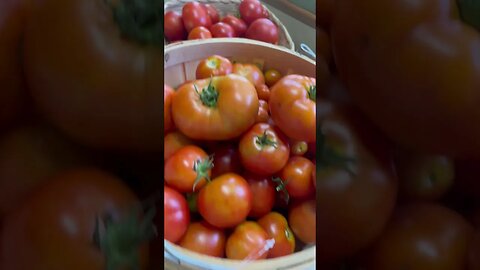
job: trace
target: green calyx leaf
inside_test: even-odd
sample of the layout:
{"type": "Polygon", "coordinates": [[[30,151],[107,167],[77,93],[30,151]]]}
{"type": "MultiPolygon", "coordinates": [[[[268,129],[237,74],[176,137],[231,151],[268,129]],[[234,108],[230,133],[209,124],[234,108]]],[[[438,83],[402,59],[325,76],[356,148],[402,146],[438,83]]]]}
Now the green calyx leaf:
{"type": "Polygon", "coordinates": [[[194,162],[193,170],[197,173],[197,175],[193,185],[193,189],[192,192],[195,192],[196,185],[203,179],[204,179],[208,182],[210,181],[209,172],[213,167],[213,156],[210,156],[202,160],[198,160],[194,162]]]}
{"type": "Polygon", "coordinates": [[[208,86],[203,89],[201,93],[198,90],[196,85],[194,83],[194,86],[195,90],[203,104],[204,105],[211,108],[215,108],[217,106],[218,96],[219,98],[219,93],[212,84],[212,79],[210,79],[208,86]]]}
{"type": "Polygon", "coordinates": [[[282,192],[282,199],[286,202],[287,206],[289,202],[289,194],[286,188],[287,181],[284,182],[280,177],[275,177],[271,180],[276,184],[276,188],[275,188],[277,192],[282,192]]]}
{"type": "Polygon", "coordinates": [[[272,146],[275,148],[277,148],[277,143],[276,141],[271,139],[267,134],[267,131],[263,131],[265,132],[261,135],[255,137],[255,143],[261,147],[262,149],[266,146],[272,146]]]}
{"type": "Polygon", "coordinates": [[[479,31],[480,31],[480,0],[457,0],[458,10],[459,8],[460,15],[463,21],[470,25],[479,31]]]}
{"type": "Polygon", "coordinates": [[[319,129],[319,139],[317,143],[319,144],[318,150],[319,156],[319,161],[318,165],[320,169],[323,168],[338,168],[342,169],[346,171],[351,175],[355,175],[355,173],[351,166],[356,163],[356,159],[342,154],[327,144],[326,140],[326,136],[319,129]]]}
{"type": "Polygon", "coordinates": [[[309,86],[307,90],[308,94],[308,98],[313,101],[316,101],[316,85],[311,85],[313,86],[309,86]]]}

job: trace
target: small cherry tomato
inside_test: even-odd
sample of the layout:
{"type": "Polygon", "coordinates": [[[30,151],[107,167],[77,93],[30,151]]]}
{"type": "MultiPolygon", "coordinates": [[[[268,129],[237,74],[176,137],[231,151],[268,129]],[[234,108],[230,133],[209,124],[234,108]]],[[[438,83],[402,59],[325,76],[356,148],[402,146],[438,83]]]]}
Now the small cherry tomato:
{"type": "Polygon", "coordinates": [[[202,26],[208,28],[212,25],[211,19],[207,10],[203,5],[197,2],[189,2],[184,5],[182,9],[182,17],[185,27],[188,32],[197,27],[202,26]]]}
{"type": "Polygon", "coordinates": [[[172,188],[164,185],[164,238],[169,241],[173,243],[177,243],[181,238],[187,230],[188,225],[190,221],[190,214],[186,200],[181,194],[172,188]]]}
{"type": "Polygon", "coordinates": [[[289,222],[290,226],[296,237],[304,243],[308,244],[312,244],[316,242],[316,199],[311,199],[294,205],[289,212],[289,222]]]}
{"type": "Polygon", "coordinates": [[[235,31],[233,27],[228,24],[222,22],[218,22],[210,27],[210,31],[211,31],[213,37],[217,38],[226,37],[234,37],[235,35],[235,31]]]}
{"type": "Polygon", "coordinates": [[[205,222],[194,222],[189,225],[187,230],[182,238],[179,243],[180,246],[189,250],[197,252],[206,255],[217,257],[224,257],[225,249],[226,236],[223,230],[214,227],[205,222]]]}
{"type": "Polygon", "coordinates": [[[270,238],[273,238],[275,241],[273,248],[269,251],[268,258],[272,258],[284,256],[288,255],[293,253],[295,249],[295,237],[292,231],[288,225],[286,218],[280,214],[276,212],[271,212],[258,220],[258,224],[266,231],[270,238]]]}
{"type": "Polygon", "coordinates": [[[219,22],[219,18],[220,18],[218,10],[212,5],[208,4],[204,4],[203,6],[204,6],[211,20],[211,23],[214,24],[218,22],[219,22]]]}
{"type": "Polygon", "coordinates": [[[243,37],[245,34],[247,30],[247,25],[243,20],[232,15],[228,15],[223,18],[222,19],[221,21],[230,25],[234,29],[236,38],[237,37],[243,37]]]}
{"type": "Polygon", "coordinates": [[[248,24],[250,24],[257,19],[261,18],[265,18],[268,17],[268,13],[265,12],[266,10],[258,0],[244,0],[240,3],[239,7],[239,11],[242,19],[248,24]]]}
{"type": "Polygon", "coordinates": [[[260,176],[250,173],[246,173],[244,176],[248,183],[249,183],[253,198],[252,207],[248,217],[259,218],[269,213],[272,209],[275,203],[275,197],[276,193],[274,184],[269,177],[260,176]]]}
{"type": "Polygon", "coordinates": [[[315,165],[308,159],[300,156],[292,156],[288,161],[280,173],[280,177],[284,182],[289,195],[293,198],[305,198],[315,193],[315,188],[313,184],[312,177],[312,173],[315,169],[315,165]]]}
{"type": "Polygon", "coordinates": [[[233,72],[233,66],[229,59],[218,55],[213,55],[203,60],[197,65],[196,72],[196,79],[204,79],[209,78],[212,76],[218,76],[227,75],[233,72]]]}
{"type": "Polygon", "coordinates": [[[278,29],[276,25],[270,20],[265,18],[261,18],[256,20],[249,26],[245,35],[247,38],[265,42],[273,44],[277,44],[279,38],[278,29]]]}
{"type": "Polygon", "coordinates": [[[264,100],[259,99],[259,107],[258,114],[256,119],[256,123],[267,123],[270,117],[269,112],[268,103],[264,100]]]}
{"type": "Polygon", "coordinates": [[[304,141],[294,141],[292,142],[291,143],[291,154],[295,156],[302,156],[306,154],[308,150],[308,143],[304,141]]]}
{"type": "Polygon", "coordinates": [[[262,227],[255,222],[251,221],[245,221],[236,227],[234,231],[227,240],[226,247],[226,256],[228,259],[239,260],[245,260],[243,259],[254,260],[265,259],[268,255],[268,251],[269,250],[265,251],[265,247],[267,246],[268,235],[262,227]]]}
{"type": "Polygon", "coordinates": [[[277,82],[281,79],[281,73],[278,71],[274,69],[268,69],[265,73],[264,75],[267,86],[271,87],[277,82]]]}
{"type": "Polygon", "coordinates": [[[255,87],[257,91],[258,98],[262,100],[268,101],[269,99],[270,94],[270,90],[268,86],[266,84],[262,84],[255,87]]]}
{"type": "Polygon", "coordinates": [[[212,35],[210,31],[206,28],[202,26],[198,26],[200,27],[196,27],[190,31],[188,36],[188,40],[203,39],[207,39],[212,38],[212,35]]]}
{"type": "Polygon", "coordinates": [[[166,161],[177,151],[185,146],[193,144],[192,140],[187,137],[180,132],[176,131],[175,132],[171,132],[167,134],[164,138],[164,161],[166,161]]]}
{"type": "Polygon", "coordinates": [[[182,15],[178,12],[173,11],[169,11],[165,13],[164,18],[164,34],[166,38],[170,41],[175,41],[182,40],[186,39],[187,36],[187,32],[184,26],[184,24],[182,19],[182,15]]]}
{"type": "Polygon", "coordinates": [[[233,66],[233,73],[237,74],[249,80],[255,87],[260,86],[265,84],[265,81],[264,76],[262,72],[259,67],[253,64],[247,64],[235,63],[233,66]]]}

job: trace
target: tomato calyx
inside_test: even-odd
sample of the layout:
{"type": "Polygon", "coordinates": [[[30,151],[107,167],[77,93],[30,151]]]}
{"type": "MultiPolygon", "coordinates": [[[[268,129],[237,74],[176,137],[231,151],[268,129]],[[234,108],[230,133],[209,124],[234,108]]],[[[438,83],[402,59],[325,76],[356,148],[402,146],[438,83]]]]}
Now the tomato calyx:
{"type": "Polygon", "coordinates": [[[212,84],[212,79],[210,79],[210,81],[207,87],[203,88],[201,94],[198,90],[197,86],[194,83],[194,86],[195,90],[199,97],[203,105],[204,105],[211,108],[216,108],[217,104],[219,93],[212,84]]]}
{"type": "Polygon", "coordinates": [[[113,0],[105,0],[112,10],[114,19],[118,26],[123,36],[140,44],[155,45],[159,46],[163,44],[163,2],[159,0],[122,0],[114,2],[113,0]]]}
{"type": "Polygon", "coordinates": [[[263,149],[263,148],[267,146],[271,146],[275,148],[277,148],[277,143],[276,141],[271,139],[267,134],[267,133],[266,129],[262,135],[260,135],[256,136],[255,141],[255,143],[263,149]]]}
{"type": "Polygon", "coordinates": [[[320,130],[319,135],[319,162],[318,164],[320,169],[323,168],[331,168],[331,167],[343,169],[351,175],[355,176],[355,173],[352,168],[351,169],[352,164],[356,163],[356,159],[342,154],[338,151],[333,148],[326,143],[326,136],[320,130]]]}
{"type": "Polygon", "coordinates": [[[480,31],[480,1],[478,0],[457,0],[457,3],[460,14],[461,19],[466,23],[470,25],[476,29],[476,30],[480,31]]]}
{"type": "Polygon", "coordinates": [[[153,222],[156,212],[155,207],[151,206],[146,212],[142,219],[138,218],[140,213],[139,208],[134,208],[131,214],[120,220],[115,222],[110,214],[106,213],[102,218],[96,217],[95,222],[95,228],[93,236],[94,245],[102,251],[106,260],[106,270],[113,270],[120,269],[124,267],[128,269],[140,269],[140,257],[139,248],[153,239],[157,234],[156,228],[153,222]]]}
{"type": "Polygon", "coordinates": [[[193,185],[193,192],[195,192],[196,185],[203,179],[206,179],[207,182],[210,182],[210,178],[208,174],[209,170],[213,169],[213,156],[209,156],[209,157],[202,160],[200,159],[195,161],[194,164],[193,169],[196,173],[197,175],[193,185]]]}
{"type": "Polygon", "coordinates": [[[194,192],[195,193],[188,193],[186,196],[186,197],[190,212],[194,213],[198,213],[198,207],[197,203],[198,193],[194,192]]]}
{"type": "Polygon", "coordinates": [[[280,177],[275,177],[271,179],[276,185],[275,190],[278,192],[282,192],[282,198],[286,203],[288,206],[290,196],[286,188],[287,181],[283,181],[280,177]]]}
{"type": "Polygon", "coordinates": [[[313,101],[316,101],[316,85],[312,85],[307,88],[308,98],[313,101]]]}

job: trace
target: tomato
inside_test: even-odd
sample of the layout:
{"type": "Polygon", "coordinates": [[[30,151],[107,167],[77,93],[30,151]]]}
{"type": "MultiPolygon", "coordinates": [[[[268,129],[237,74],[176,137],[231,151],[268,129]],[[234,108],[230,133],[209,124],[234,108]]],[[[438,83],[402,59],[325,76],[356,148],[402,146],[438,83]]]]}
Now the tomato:
{"type": "Polygon", "coordinates": [[[94,270],[107,269],[107,263],[125,269],[136,266],[140,269],[146,269],[148,247],[142,238],[154,233],[154,228],[147,223],[141,222],[135,222],[138,216],[133,210],[140,206],[136,197],[119,179],[107,173],[94,169],[77,169],[58,174],[26,200],[20,207],[5,219],[1,240],[0,268],[14,270],[34,269],[39,270],[89,269],[94,270]],[[127,247],[120,243],[133,243],[127,247]],[[136,264],[141,260],[142,266],[136,264]]]}
{"type": "Polygon", "coordinates": [[[164,85],[164,133],[166,133],[170,131],[174,128],[174,124],[172,119],[171,110],[171,105],[173,97],[173,96],[175,92],[171,87],[165,84],[164,85]]]}
{"type": "Polygon", "coordinates": [[[205,222],[194,222],[189,225],[187,230],[185,234],[178,244],[182,247],[202,254],[217,257],[224,257],[226,237],[224,232],[220,229],[214,227],[205,222]]]}
{"type": "Polygon", "coordinates": [[[233,173],[226,173],[214,179],[203,188],[199,192],[197,203],[199,212],[204,219],[213,226],[220,228],[227,228],[236,226],[245,220],[252,207],[252,194],[248,182],[242,177],[233,173]]]}
{"type": "Polygon", "coordinates": [[[224,17],[223,17],[221,21],[228,24],[234,29],[236,38],[237,37],[242,37],[244,36],[246,31],[247,31],[247,24],[243,20],[232,15],[228,15],[224,17]]]}
{"type": "Polygon", "coordinates": [[[254,218],[259,218],[269,213],[272,209],[275,203],[275,198],[276,192],[275,187],[273,183],[269,177],[261,176],[250,173],[246,173],[244,176],[249,184],[253,199],[251,209],[248,216],[254,218]]]}
{"type": "Polygon", "coordinates": [[[351,96],[364,113],[392,140],[408,149],[435,154],[442,154],[454,157],[480,157],[480,126],[471,125],[480,121],[480,109],[474,101],[480,99],[480,92],[476,91],[480,84],[480,69],[478,52],[480,48],[480,35],[474,28],[461,21],[458,10],[458,3],[469,5],[471,1],[419,1],[412,7],[410,0],[384,1],[371,0],[365,1],[337,1],[332,28],[332,36],[336,62],[340,76],[345,82],[351,96]]]}
{"type": "Polygon", "coordinates": [[[311,244],[316,242],[316,203],[315,199],[311,199],[298,203],[294,204],[289,211],[288,219],[290,226],[296,237],[304,243],[311,244]]]}
{"type": "Polygon", "coordinates": [[[282,75],[281,74],[278,70],[272,69],[267,69],[269,70],[265,71],[264,78],[265,76],[265,82],[267,85],[267,86],[271,87],[277,82],[281,79],[282,75]]]}
{"type": "Polygon", "coordinates": [[[212,35],[210,31],[206,28],[202,26],[198,26],[200,27],[196,27],[190,31],[188,36],[188,40],[203,39],[207,39],[212,38],[212,35]]]}
{"type": "Polygon", "coordinates": [[[258,220],[258,224],[266,231],[270,238],[273,238],[275,241],[273,248],[269,251],[268,258],[272,258],[284,256],[288,255],[293,253],[295,249],[295,237],[292,231],[288,225],[286,218],[280,214],[276,212],[270,212],[258,220]]]}
{"type": "Polygon", "coordinates": [[[176,131],[177,132],[171,132],[167,134],[164,138],[164,161],[166,161],[177,151],[185,146],[193,144],[192,140],[191,140],[180,132],[176,131]]]}
{"type": "Polygon", "coordinates": [[[169,11],[165,13],[164,18],[164,33],[166,38],[170,41],[172,41],[185,40],[187,36],[187,32],[184,26],[183,19],[182,21],[182,16],[179,12],[173,11],[169,11]]]}
{"type": "Polygon", "coordinates": [[[197,27],[202,26],[208,28],[211,26],[212,22],[210,17],[209,12],[203,5],[197,2],[188,2],[183,6],[182,11],[182,16],[185,27],[188,32],[197,27]]]}
{"type": "Polygon", "coordinates": [[[207,179],[209,179],[211,175],[211,168],[213,167],[212,160],[210,159],[205,151],[198,147],[193,145],[187,145],[177,151],[165,162],[164,175],[165,182],[170,186],[181,192],[188,192],[197,191],[205,185],[207,179]]]}
{"type": "Polygon", "coordinates": [[[163,35],[162,18],[158,16],[151,20],[148,29],[143,29],[140,17],[146,16],[154,10],[161,12],[162,7],[153,7],[156,3],[131,2],[127,0],[116,1],[110,6],[99,0],[90,1],[76,0],[71,1],[47,0],[45,1],[29,1],[31,6],[24,34],[23,53],[25,75],[30,92],[41,114],[50,122],[69,136],[82,143],[90,146],[117,150],[158,152],[162,151],[162,143],[160,139],[163,135],[163,113],[159,108],[158,100],[162,100],[163,92],[157,89],[163,82],[163,77],[158,75],[163,72],[163,35]],[[127,1],[129,12],[118,12],[124,8],[127,1]],[[131,18],[134,13],[138,20],[131,18]],[[113,16],[112,12],[116,12],[118,16],[113,16]],[[131,23],[116,23],[121,21],[131,23]]]}
{"type": "Polygon", "coordinates": [[[264,18],[262,19],[258,19],[253,22],[248,28],[245,35],[247,38],[265,42],[273,44],[277,44],[279,38],[278,33],[278,29],[276,25],[269,19],[264,18]]]}
{"type": "Polygon", "coordinates": [[[309,142],[315,142],[316,138],[316,82],[315,78],[298,75],[286,75],[271,88],[269,103],[271,116],[280,129],[289,137],[293,139],[309,142]]]}
{"type": "Polygon", "coordinates": [[[331,263],[352,255],[370,245],[382,232],[393,211],[396,202],[398,186],[393,164],[393,155],[388,141],[354,107],[340,106],[319,98],[317,101],[319,105],[319,126],[317,130],[319,139],[316,151],[317,155],[316,186],[318,233],[318,241],[316,247],[320,252],[316,259],[322,263],[331,263]]]}
{"type": "Polygon", "coordinates": [[[215,6],[208,4],[203,4],[203,5],[207,12],[211,20],[211,23],[214,24],[218,22],[219,22],[219,16],[220,18],[218,11],[215,7],[215,6]]]}
{"type": "Polygon", "coordinates": [[[212,170],[212,178],[215,178],[223,174],[228,173],[241,173],[242,169],[240,158],[238,150],[236,146],[232,144],[225,144],[220,145],[215,148],[212,154],[214,158],[214,166],[212,170]]]}
{"type": "Polygon", "coordinates": [[[239,136],[254,124],[258,111],[259,104],[255,88],[243,77],[233,74],[196,81],[185,85],[178,89],[172,103],[172,111],[174,121],[178,129],[187,136],[194,139],[213,140],[228,140],[239,136]]]}
{"type": "Polygon", "coordinates": [[[265,9],[261,3],[257,0],[244,0],[240,3],[239,7],[239,11],[242,19],[249,25],[257,19],[261,18],[265,18],[269,15],[265,13],[265,9]]]}
{"type": "Polygon", "coordinates": [[[259,67],[253,64],[248,64],[236,63],[234,64],[233,65],[233,73],[237,74],[248,79],[255,87],[259,87],[265,84],[265,79],[263,74],[259,67]]]}
{"type": "Polygon", "coordinates": [[[239,143],[239,149],[240,157],[243,167],[252,172],[263,176],[271,175],[281,170],[287,163],[290,152],[288,141],[281,131],[271,125],[264,123],[257,123],[250,130],[243,135],[239,143]]]}
{"type": "Polygon", "coordinates": [[[269,99],[270,94],[270,90],[268,86],[266,84],[262,84],[255,87],[257,91],[258,98],[262,100],[268,101],[269,99]]]}
{"type": "Polygon", "coordinates": [[[281,179],[286,183],[286,188],[290,196],[294,198],[305,198],[311,195],[315,192],[312,179],[312,173],[315,169],[315,165],[308,159],[300,156],[292,156],[281,170],[280,175],[281,179]]]}
{"type": "Polygon", "coordinates": [[[403,206],[397,209],[388,226],[376,244],[368,254],[369,269],[398,269],[405,268],[414,270],[419,269],[425,270],[432,269],[438,270],[449,269],[465,269],[466,263],[468,244],[472,234],[472,228],[459,214],[441,205],[426,203],[424,204],[420,203],[403,206]]]}
{"type": "Polygon", "coordinates": [[[228,237],[226,245],[226,256],[228,259],[239,260],[255,260],[266,259],[268,255],[268,251],[263,250],[267,245],[268,235],[262,227],[255,222],[249,221],[245,221],[236,227],[232,234],[228,237]]]}
{"type": "Polygon", "coordinates": [[[307,143],[304,141],[295,141],[291,142],[291,154],[295,156],[302,156],[306,154],[308,150],[308,143],[307,143]]]}
{"type": "Polygon", "coordinates": [[[260,99],[259,102],[259,108],[255,123],[267,123],[268,119],[270,118],[269,111],[268,103],[264,100],[260,99]]]}
{"type": "Polygon", "coordinates": [[[454,177],[454,165],[452,160],[445,156],[436,156],[415,154],[402,151],[396,156],[397,173],[399,177],[400,185],[400,192],[403,197],[410,199],[435,200],[440,198],[449,190],[453,183],[454,177]]]}
{"type": "Polygon", "coordinates": [[[200,62],[197,66],[196,71],[196,79],[204,79],[209,78],[212,76],[218,76],[227,75],[231,73],[233,68],[232,64],[229,59],[218,55],[213,55],[208,57],[200,62]]]}
{"type": "Polygon", "coordinates": [[[468,257],[468,270],[471,270],[480,269],[480,231],[476,231],[473,237],[470,242],[468,257]]]}
{"type": "Polygon", "coordinates": [[[172,188],[168,186],[164,186],[164,238],[169,241],[173,243],[179,242],[182,237],[186,232],[190,222],[190,214],[186,199],[179,192],[172,188]]]}
{"type": "Polygon", "coordinates": [[[228,24],[222,22],[218,22],[210,27],[210,31],[211,31],[213,37],[217,38],[226,37],[234,37],[235,35],[235,31],[233,27],[228,24]]]}

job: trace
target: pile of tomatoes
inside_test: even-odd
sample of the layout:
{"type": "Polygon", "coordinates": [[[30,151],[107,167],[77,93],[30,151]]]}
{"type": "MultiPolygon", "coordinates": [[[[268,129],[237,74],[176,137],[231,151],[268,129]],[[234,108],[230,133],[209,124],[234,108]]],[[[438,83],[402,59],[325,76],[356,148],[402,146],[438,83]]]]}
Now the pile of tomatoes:
{"type": "Polygon", "coordinates": [[[196,79],[182,84],[174,90],[165,84],[164,107],[165,115],[164,226],[165,239],[191,250],[207,255],[238,260],[253,260],[285,256],[299,250],[306,244],[315,244],[315,192],[315,174],[316,82],[315,78],[292,74],[284,76],[274,69],[264,70],[252,63],[233,63],[228,59],[217,54],[200,61],[196,69],[196,79]]]}
{"type": "Polygon", "coordinates": [[[240,18],[232,14],[227,14],[221,18],[220,13],[213,5],[196,2],[189,2],[182,7],[182,12],[170,11],[166,12],[164,16],[164,28],[165,36],[169,42],[184,40],[215,38],[244,37],[251,39],[277,44],[279,37],[278,29],[277,25],[270,20],[267,9],[261,4],[259,0],[242,0],[238,7],[240,18]]]}

